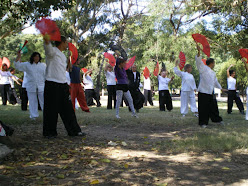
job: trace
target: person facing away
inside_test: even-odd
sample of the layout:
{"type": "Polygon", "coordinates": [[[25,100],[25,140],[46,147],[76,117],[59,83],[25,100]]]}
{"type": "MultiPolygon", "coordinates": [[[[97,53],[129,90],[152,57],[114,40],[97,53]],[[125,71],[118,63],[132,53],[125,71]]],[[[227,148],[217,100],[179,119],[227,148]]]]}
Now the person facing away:
{"type": "Polygon", "coordinates": [[[196,86],[194,77],[191,73],[192,71],[192,67],[190,64],[186,64],[184,67],[184,72],[180,71],[177,66],[179,65],[179,60],[176,60],[175,66],[174,69],[175,74],[181,78],[182,80],[181,91],[181,95],[180,97],[181,101],[181,105],[180,110],[183,117],[188,113],[188,103],[190,106],[192,111],[197,118],[198,116],[198,110],[196,104],[195,96],[196,86]]]}
{"type": "Polygon", "coordinates": [[[97,103],[97,107],[101,107],[100,99],[95,90],[94,91],[94,86],[93,81],[91,77],[92,73],[93,70],[88,70],[88,71],[84,73],[83,77],[83,81],[84,85],[85,93],[87,104],[89,106],[95,105],[94,101],[93,103],[93,97],[97,103]]]}
{"type": "Polygon", "coordinates": [[[206,62],[206,65],[202,62],[201,51],[200,47],[197,44],[197,48],[198,52],[195,58],[197,68],[200,74],[200,82],[198,88],[198,106],[199,120],[199,124],[202,128],[206,128],[208,124],[209,120],[209,118],[214,122],[216,123],[223,124],[222,119],[223,118],[219,116],[219,113],[217,101],[214,94],[214,88],[218,88],[222,90],[222,91],[226,91],[226,90],[222,88],[218,81],[215,72],[214,73],[213,69],[215,66],[215,62],[213,58],[208,58],[206,62]]]}
{"type": "Polygon", "coordinates": [[[228,108],[227,110],[228,114],[231,114],[233,105],[233,101],[235,100],[237,106],[241,114],[244,114],[244,108],[243,103],[242,103],[238,93],[236,91],[236,78],[235,80],[236,72],[233,70],[231,70],[229,69],[235,65],[231,65],[227,70],[227,81],[228,97],[228,108]]]}
{"type": "Polygon", "coordinates": [[[26,88],[29,101],[29,104],[30,118],[34,120],[39,117],[38,106],[38,98],[42,110],[43,110],[44,102],[44,95],[45,77],[46,65],[45,63],[41,63],[41,58],[42,60],[40,53],[36,52],[32,53],[31,57],[29,62],[21,62],[21,52],[18,51],[17,56],[17,57],[14,63],[16,68],[20,71],[26,72],[26,88]]]}
{"type": "Polygon", "coordinates": [[[107,104],[107,109],[112,109],[112,103],[114,100],[114,109],[116,106],[116,81],[115,72],[113,71],[113,67],[109,64],[106,65],[104,70],[107,82],[108,99],[107,104]]]}
{"type": "Polygon", "coordinates": [[[17,93],[15,87],[15,82],[19,85],[21,85],[20,82],[23,82],[22,79],[21,79],[14,75],[15,73],[15,68],[11,68],[10,71],[11,74],[13,75],[12,78],[9,79],[11,87],[11,96],[13,100],[14,104],[15,103],[21,104],[21,100],[20,99],[17,95],[17,93]]]}
{"type": "Polygon", "coordinates": [[[70,90],[71,98],[74,110],[75,110],[75,100],[76,98],[78,102],[82,110],[82,111],[89,112],[90,112],[88,107],[87,104],[84,91],[82,85],[81,86],[82,78],[80,71],[80,68],[78,67],[79,63],[79,61],[78,59],[75,63],[75,64],[72,65],[71,70],[69,70],[70,80],[71,81],[70,86],[70,90]]]}
{"type": "Polygon", "coordinates": [[[7,105],[7,99],[10,104],[13,104],[10,99],[10,92],[11,86],[10,88],[10,83],[9,79],[12,78],[12,74],[8,71],[8,67],[5,63],[3,64],[2,65],[2,69],[0,71],[0,89],[2,100],[2,105],[7,105]]]}
{"type": "Polygon", "coordinates": [[[69,87],[67,84],[66,73],[66,69],[68,65],[69,61],[64,54],[63,51],[67,50],[68,46],[68,40],[63,36],[61,36],[61,41],[55,41],[56,47],[53,47],[51,43],[49,38],[45,34],[44,39],[44,46],[46,57],[46,62],[47,66],[46,71],[46,77],[44,95],[43,125],[43,136],[49,138],[53,138],[57,136],[57,125],[58,115],[59,113],[69,136],[85,136],[86,134],[81,132],[81,129],[77,122],[77,120],[72,104],[69,91],[69,87]]]}

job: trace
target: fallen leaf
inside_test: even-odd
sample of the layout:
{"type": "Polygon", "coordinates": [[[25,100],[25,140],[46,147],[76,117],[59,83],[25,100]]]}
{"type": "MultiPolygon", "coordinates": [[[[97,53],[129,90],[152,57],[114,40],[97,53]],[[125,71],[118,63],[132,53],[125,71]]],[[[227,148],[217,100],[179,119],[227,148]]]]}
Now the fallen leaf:
{"type": "Polygon", "coordinates": [[[125,142],[120,143],[124,146],[127,146],[127,143],[125,142]]]}
{"type": "Polygon", "coordinates": [[[222,161],[224,159],[220,158],[214,158],[215,161],[222,161]]]}
{"type": "Polygon", "coordinates": [[[102,159],[100,161],[105,163],[109,163],[112,162],[108,159],[102,159]]]}
{"type": "Polygon", "coordinates": [[[226,167],[222,167],[223,170],[230,170],[230,168],[226,167]]]}
{"type": "Polygon", "coordinates": [[[92,180],[94,181],[90,182],[91,185],[98,184],[99,184],[99,181],[97,180],[92,180]]]}
{"type": "Polygon", "coordinates": [[[66,178],[65,177],[63,174],[59,174],[58,173],[57,178],[62,179],[66,178]]]}
{"type": "Polygon", "coordinates": [[[127,168],[130,166],[128,164],[124,164],[124,168],[128,169],[127,168]]]}

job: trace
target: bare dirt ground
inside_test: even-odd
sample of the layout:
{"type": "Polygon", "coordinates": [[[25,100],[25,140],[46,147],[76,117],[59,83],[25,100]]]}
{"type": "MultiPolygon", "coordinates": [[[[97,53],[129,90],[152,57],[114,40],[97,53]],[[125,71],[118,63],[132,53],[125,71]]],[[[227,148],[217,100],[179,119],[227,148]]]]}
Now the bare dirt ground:
{"type": "MultiPolygon", "coordinates": [[[[156,119],[151,117],[151,120],[142,120],[150,112],[148,111],[139,114],[141,119],[131,118],[129,113],[125,114],[125,119],[118,120],[107,114],[100,113],[93,116],[84,114],[78,121],[85,124],[81,126],[82,130],[87,133],[87,137],[85,138],[67,136],[63,125],[60,120],[58,127],[58,137],[52,140],[44,139],[41,134],[42,128],[42,124],[41,120],[31,123],[16,126],[15,135],[4,142],[14,149],[14,153],[3,160],[0,166],[0,185],[92,185],[142,185],[248,185],[248,153],[244,151],[232,153],[218,153],[209,151],[203,152],[183,152],[173,153],[169,150],[157,148],[161,143],[178,138],[182,138],[193,134],[200,129],[196,126],[197,119],[191,118],[193,122],[192,126],[184,125],[181,119],[155,121],[156,119]],[[89,123],[87,116],[92,119],[89,123]],[[105,117],[101,121],[100,115],[105,117]],[[98,116],[98,120],[93,119],[98,116]],[[171,122],[175,120],[179,123],[171,122]],[[113,143],[108,144],[111,140],[113,143]]],[[[169,116],[173,118],[179,117],[179,115],[172,112],[169,116]]]]}

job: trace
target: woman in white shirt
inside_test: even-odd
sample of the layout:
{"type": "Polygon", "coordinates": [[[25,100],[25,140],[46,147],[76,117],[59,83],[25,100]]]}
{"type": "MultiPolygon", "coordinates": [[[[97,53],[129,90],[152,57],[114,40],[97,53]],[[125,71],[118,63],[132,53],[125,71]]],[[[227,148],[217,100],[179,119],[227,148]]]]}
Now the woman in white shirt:
{"type": "Polygon", "coordinates": [[[227,80],[228,96],[228,111],[227,109],[228,114],[231,114],[233,105],[233,100],[235,100],[237,106],[241,114],[244,114],[244,108],[243,103],[242,103],[238,93],[236,93],[236,81],[235,77],[236,73],[234,70],[231,70],[229,69],[235,65],[231,65],[227,70],[227,80]]]}
{"type": "Polygon", "coordinates": [[[30,62],[20,62],[21,60],[21,53],[18,52],[17,58],[15,62],[14,61],[15,66],[19,71],[23,71],[26,72],[26,88],[28,96],[29,102],[30,118],[34,120],[38,117],[39,117],[38,106],[38,100],[39,98],[39,102],[42,110],[43,110],[44,102],[44,90],[45,82],[46,64],[40,62],[42,58],[41,59],[41,55],[37,52],[35,52],[31,55],[30,60],[30,62]],[[37,95],[39,97],[38,98],[37,100],[37,95]]]}
{"type": "Polygon", "coordinates": [[[180,71],[177,67],[179,63],[179,60],[176,60],[176,63],[174,69],[175,74],[181,78],[182,79],[181,94],[181,108],[180,106],[181,113],[183,117],[188,113],[188,104],[190,104],[191,110],[194,114],[197,118],[198,116],[198,110],[196,104],[195,96],[196,86],[194,77],[191,73],[192,71],[192,67],[190,64],[186,64],[184,67],[184,72],[180,71]]]}
{"type": "Polygon", "coordinates": [[[6,105],[7,103],[7,98],[10,104],[11,103],[10,98],[10,90],[11,90],[9,78],[13,77],[12,76],[12,74],[8,71],[7,70],[8,68],[6,64],[3,64],[2,66],[2,70],[0,70],[0,88],[2,100],[2,105],[6,105]]]}
{"type": "Polygon", "coordinates": [[[107,105],[107,109],[112,109],[112,99],[114,102],[114,109],[116,105],[116,79],[114,70],[113,72],[113,67],[111,65],[107,64],[105,67],[105,72],[107,83],[108,99],[107,105]]]}
{"type": "Polygon", "coordinates": [[[173,78],[168,78],[167,75],[167,71],[162,71],[160,76],[159,74],[158,76],[159,92],[159,105],[160,111],[165,111],[165,104],[168,111],[171,111],[173,108],[172,101],[168,86],[170,82],[174,79],[174,76],[171,77],[173,78]]]}

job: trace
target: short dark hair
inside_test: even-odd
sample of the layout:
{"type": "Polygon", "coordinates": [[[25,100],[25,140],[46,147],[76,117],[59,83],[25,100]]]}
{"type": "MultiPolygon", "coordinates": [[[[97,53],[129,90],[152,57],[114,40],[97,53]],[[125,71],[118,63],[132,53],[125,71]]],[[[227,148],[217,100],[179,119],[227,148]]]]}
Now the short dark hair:
{"type": "Polygon", "coordinates": [[[229,70],[229,74],[231,75],[236,71],[233,70],[229,70]]]}
{"type": "Polygon", "coordinates": [[[13,72],[15,69],[16,68],[10,68],[10,72],[13,72]]]}
{"type": "Polygon", "coordinates": [[[213,58],[209,58],[206,60],[206,64],[207,66],[210,65],[210,64],[215,62],[213,58]]]}
{"type": "Polygon", "coordinates": [[[61,43],[66,41],[67,40],[65,36],[61,36],[61,41],[55,41],[55,46],[58,47],[61,43]]]}
{"type": "Polygon", "coordinates": [[[39,63],[42,59],[42,58],[40,54],[41,53],[35,52],[34,51],[30,58],[30,62],[32,65],[34,61],[34,57],[37,55],[39,55],[39,63]]]}
{"type": "Polygon", "coordinates": [[[127,61],[122,58],[119,58],[119,62],[120,64],[125,62],[127,61]]]}
{"type": "Polygon", "coordinates": [[[186,64],[184,67],[184,71],[188,71],[186,70],[188,69],[193,66],[189,64],[186,64]]]}

